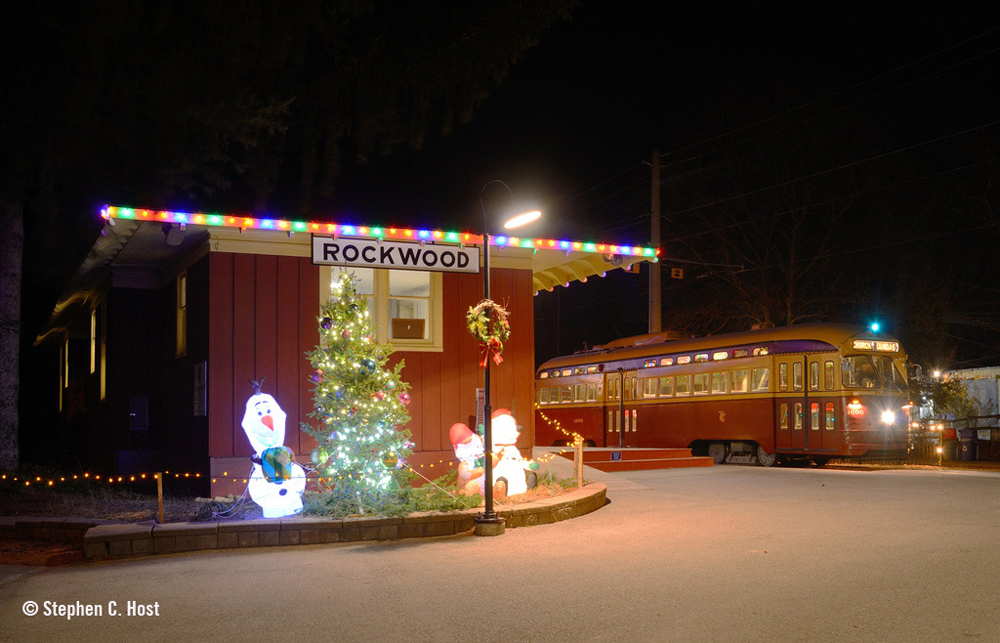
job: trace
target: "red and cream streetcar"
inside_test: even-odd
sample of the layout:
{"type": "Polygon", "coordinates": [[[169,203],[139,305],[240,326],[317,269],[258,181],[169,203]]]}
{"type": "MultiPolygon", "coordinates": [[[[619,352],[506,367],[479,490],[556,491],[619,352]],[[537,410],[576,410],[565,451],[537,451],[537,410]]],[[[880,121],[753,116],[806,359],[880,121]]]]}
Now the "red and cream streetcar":
{"type": "Polygon", "coordinates": [[[579,434],[588,446],[690,448],[696,454],[712,456],[716,462],[757,462],[769,467],[780,461],[825,463],[832,458],[903,455],[907,447],[908,406],[906,356],[896,339],[855,326],[835,324],[806,324],[697,338],[672,339],[664,333],[621,339],[594,349],[546,361],[536,372],[536,444],[543,446],[567,444],[571,433],[579,434]]]}

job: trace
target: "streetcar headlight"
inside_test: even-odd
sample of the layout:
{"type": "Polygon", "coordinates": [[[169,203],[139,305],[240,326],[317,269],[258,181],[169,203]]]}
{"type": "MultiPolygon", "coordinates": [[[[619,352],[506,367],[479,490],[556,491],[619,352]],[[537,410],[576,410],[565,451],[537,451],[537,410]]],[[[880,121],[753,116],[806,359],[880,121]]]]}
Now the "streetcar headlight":
{"type": "Polygon", "coordinates": [[[896,419],[895,411],[887,410],[881,414],[881,419],[884,424],[891,424],[895,423],[896,419]]]}

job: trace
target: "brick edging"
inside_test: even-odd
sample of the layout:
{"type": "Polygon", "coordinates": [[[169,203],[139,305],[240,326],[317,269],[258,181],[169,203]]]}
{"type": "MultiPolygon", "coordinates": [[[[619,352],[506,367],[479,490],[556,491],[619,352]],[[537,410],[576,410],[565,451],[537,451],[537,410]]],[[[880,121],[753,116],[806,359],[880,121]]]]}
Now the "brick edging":
{"type": "MultiPolygon", "coordinates": [[[[83,540],[85,558],[94,559],[215,549],[383,540],[453,535],[473,530],[479,508],[457,512],[424,512],[396,518],[372,517],[357,517],[341,519],[327,519],[302,517],[221,522],[158,524],[154,522],[94,525],[87,530],[83,540]]],[[[593,482],[581,489],[546,500],[537,500],[497,511],[498,515],[506,519],[506,526],[512,528],[549,524],[587,514],[606,504],[606,485],[593,482]]]]}

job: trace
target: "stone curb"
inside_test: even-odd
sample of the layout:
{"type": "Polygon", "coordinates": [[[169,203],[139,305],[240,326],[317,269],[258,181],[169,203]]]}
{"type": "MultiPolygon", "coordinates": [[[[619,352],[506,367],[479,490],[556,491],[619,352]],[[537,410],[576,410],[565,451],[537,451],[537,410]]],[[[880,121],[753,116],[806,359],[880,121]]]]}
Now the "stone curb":
{"type": "MultiPolygon", "coordinates": [[[[84,556],[88,559],[120,558],[125,556],[236,548],[374,541],[454,535],[474,530],[479,509],[457,512],[425,512],[398,518],[375,518],[355,517],[336,520],[303,517],[210,523],[196,523],[96,525],[88,530],[84,539],[84,556]]],[[[540,500],[497,511],[498,516],[506,519],[506,526],[512,528],[549,524],[577,517],[596,510],[606,504],[606,485],[593,482],[582,489],[547,500],[540,500]]],[[[0,522],[0,537],[4,537],[3,522],[0,522]]]]}

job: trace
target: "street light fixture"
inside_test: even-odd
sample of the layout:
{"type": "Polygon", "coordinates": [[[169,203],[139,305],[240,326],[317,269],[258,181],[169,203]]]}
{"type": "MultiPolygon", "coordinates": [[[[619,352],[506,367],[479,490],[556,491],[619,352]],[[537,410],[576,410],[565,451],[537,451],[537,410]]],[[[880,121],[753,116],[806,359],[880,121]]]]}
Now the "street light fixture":
{"type": "MultiPolygon", "coordinates": [[[[493,449],[492,432],[492,414],[490,380],[490,364],[488,358],[485,363],[484,378],[484,451],[485,503],[484,512],[476,518],[476,534],[489,536],[502,534],[504,530],[504,520],[498,517],[494,509],[492,453],[493,449]]],[[[513,193],[507,184],[500,180],[491,180],[484,185],[481,191],[480,202],[483,212],[483,291],[485,300],[490,300],[490,270],[489,266],[490,244],[489,221],[485,204],[483,198],[486,188],[493,184],[502,185],[507,191],[513,204],[513,193]]],[[[518,214],[507,219],[502,226],[506,229],[512,229],[528,224],[540,218],[541,213],[538,209],[518,214]]],[[[490,310],[485,309],[487,328],[490,323],[490,310]]]]}

